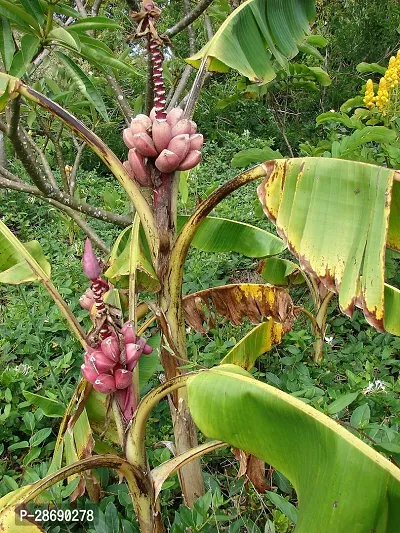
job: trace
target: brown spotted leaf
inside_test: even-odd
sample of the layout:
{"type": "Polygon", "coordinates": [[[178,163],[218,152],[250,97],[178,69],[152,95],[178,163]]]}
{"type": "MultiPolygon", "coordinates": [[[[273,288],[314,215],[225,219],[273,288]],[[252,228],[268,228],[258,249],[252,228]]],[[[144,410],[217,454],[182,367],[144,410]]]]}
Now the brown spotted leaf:
{"type": "Polygon", "coordinates": [[[301,267],[311,273],[330,290],[338,293],[340,309],[350,317],[356,305],[360,307],[369,323],[378,329],[400,335],[400,291],[386,284],[384,278],[386,245],[400,250],[400,173],[394,170],[364,163],[328,158],[301,158],[271,161],[263,165],[268,175],[257,190],[265,213],[275,224],[279,235],[284,239],[292,253],[298,258],[301,267]]]}
{"type": "Polygon", "coordinates": [[[205,322],[211,328],[215,323],[215,314],[225,317],[234,325],[240,325],[246,317],[254,324],[258,324],[271,317],[274,322],[281,324],[284,333],[291,329],[295,314],[292,301],[288,293],[283,289],[265,284],[233,284],[207,289],[183,297],[183,306],[186,323],[200,333],[206,333],[205,322]]]}

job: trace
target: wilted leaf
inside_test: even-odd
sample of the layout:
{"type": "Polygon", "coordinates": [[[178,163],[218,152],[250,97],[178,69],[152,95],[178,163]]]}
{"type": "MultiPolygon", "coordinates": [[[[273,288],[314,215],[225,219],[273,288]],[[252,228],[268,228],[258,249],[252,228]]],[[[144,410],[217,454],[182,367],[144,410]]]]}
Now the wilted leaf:
{"type": "Polygon", "coordinates": [[[235,457],[240,463],[237,478],[245,476],[246,482],[250,481],[258,492],[264,493],[271,488],[265,481],[265,462],[251,454],[245,452],[236,448],[232,448],[232,451],[235,457]]]}
{"type": "Polygon", "coordinates": [[[208,322],[209,327],[216,323],[212,312],[212,308],[218,314],[230,320],[233,325],[240,325],[246,316],[254,325],[261,322],[263,318],[270,317],[275,321],[281,323],[284,331],[288,331],[291,327],[295,316],[292,301],[288,293],[283,289],[268,285],[250,284],[233,284],[208,289],[187,295],[183,299],[183,307],[186,322],[198,332],[205,333],[204,322],[208,322]],[[208,316],[205,314],[208,309],[208,316]]]}

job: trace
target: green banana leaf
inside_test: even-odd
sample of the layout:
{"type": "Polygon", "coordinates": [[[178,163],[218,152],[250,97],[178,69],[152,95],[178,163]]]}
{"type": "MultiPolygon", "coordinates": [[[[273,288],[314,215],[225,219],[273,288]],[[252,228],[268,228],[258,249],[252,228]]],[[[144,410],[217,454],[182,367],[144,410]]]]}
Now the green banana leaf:
{"type": "MultiPolygon", "coordinates": [[[[132,226],[129,226],[121,232],[114,244],[109,257],[109,267],[104,274],[112,283],[119,281],[124,286],[128,286],[130,242],[130,238],[132,226]]],[[[141,243],[137,270],[136,291],[157,292],[160,287],[159,281],[149,260],[146,256],[145,251],[141,243]]]]}
{"type": "Polygon", "coordinates": [[[355,306],[360,307],[369,323],[381,331],[386,331],[400,336],[400,302],[398,291],[385,284],[384,277],[386,245],[400,250],[400,181],[400,173],[390,169],[358,162],[327,158],[299,158],[273,161],[263,164],[268,174],[257,191],[265,213],[276,225],[278,233],[288,244],[291,251],[298,259],[301,267],[314,275],[329,289],[338,293],[340,309],[351,317],[355,306]]]}
{"type": "MultiPolygon", "coordinates": [[[[234,251],[249,257],[259,258],[279,254],[286,248],[286,244],[278,237],[266,231],[251,225],[223,218],[211,217],[206,217],[196,230],[195,236],[191,243],[192,246],[203,251],[210,252],[221,252],[234,251]]],[[[189,217],[184,215],[178,216],[178,229],[181,229],[189,217]]]]}
{"type": "Polygon", "coordinates": [[[399,530],[400,516],[400,470],[382,456],[327,416],[286,393],[254,379],[245,371],[233,365],[224,365],[191,377],[188,382],[188,403],[195,423],[207,437],[224,441],[271,464],[291,481],[297,493],[299,509],[295,533],[393,533],[399,530]]]}
{"type": "Polygon", "coordinates": [[[228,17],[210,41],[196,54],[185,60],[197,69],[204,58],[211,58],[209,69],[220,72],[226,72],[230,66],[251,80],[260,84],[268,82],[275,78],[274,60],[282,67],[287,69],[287,59],[291,59],[298,53],[300,44],[304,42],[309,30],[309,25],[315,15],[315,9],[314,0],[287,0],[283,2],[279,0],[247,0],[228,17]]]}
{"type": "Polygon", "coordinates": [[[273,346],[280,343],[285,332],[284,332],[281,324],[277,323],[269,317],[266,321],[258,325],[254,328],[234,346],[222,360],[220,364],[234,364],[243,368],[249,370],[253,367],[258,357],[271,350],[273,346]]]}
{"type": "Polygon", "coordinates": [[[298,265],[291,261],[279,258],[272,257],[264,260],[260,274],[267,282],[273,285],[281,286],[296,285],[304,283],[305,281],[304,277],[298,265]]]}
{"type": "MultiPolygon", "coordinates": [[[[40,279],[32,270],[21,251],[7,238],[7,234],[1,231],[0,226],[0,283],[15,284],[19,284],[40,279]]],[[[25,244],[19,243],[20,246],[23,246],[32,259],[38,263],[49,278],[51,269],[50,263],[46,260],[41,247],[38,241],[31,241],[25,244]]]]}

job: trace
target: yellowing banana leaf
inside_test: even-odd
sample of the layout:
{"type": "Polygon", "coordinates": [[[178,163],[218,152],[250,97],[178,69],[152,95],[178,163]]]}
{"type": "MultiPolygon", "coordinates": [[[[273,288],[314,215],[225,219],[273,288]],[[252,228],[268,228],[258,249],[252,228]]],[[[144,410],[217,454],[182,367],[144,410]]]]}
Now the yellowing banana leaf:
{"type": "Polygon", "coordinates": [[[390,169],[358,162],[327,158],[301,158],[273,161],[263,164],[268,174],[257,191],[265,213],[275,223],[278,233],[287,243],[291,251],[298,259],[301,267],[314,275],[329,289],[338,293],[340,309],[350,317],[356,305],[360,307],[369,323],[378,329],[400,335],[400,306],[396,291],[385,289],[384,274],[386,245],[399,249],[400,237],[400,183],[395,180],[400,178],[400,173],[390,169]],[[390,292],[391,297],[384,298],[390,292]]]}
{"type": "Polygon", "coordinates": [[[224,365],[190,377],[187,386],[189,408],[196,424],[206,437],[223,441],[261,459],[274,467],[291,481],[297,493],[299,508],[295,533],[372,533],[393,533],[398,531],[400,520],[400,470],[381,455],[330,418],[299,400],[273,387],[252,378],[247,372],[233,365],[224,365]]]}
{"type": "Polygon", "coordinates": [[[256,359],[271,349],[275,345],[280,343],[285,332],[282,324],[274,321],[273,319],[269,318],[254,328],[234,346],[222,360],[220,364],[234,364],[243,368],[249,370],[253,367],[256,359]]]}
{"type": "Polygon", "coordinates": [[[272,257],[265,259],[262,263],[261,271],[259,270],[261,276],[269,283],[273,285],[282,286],[295,285],[304,283],[304,277],[298,265],[291,261],[279,258],[272,257]]]}
{"type": "MultiPolygon", "coordinates": [[[[104,274],[112,283],[120,281],[124,286],[128,284],[129,266],[129,256],[130,248],[129,244],[132,227],[131,225],[123,230],[117,239],[112,249],[109,259],[109,267],[104,274]]],[[[143,248],[141,244],[137,267],[136,290],[140,292],[156,292],[160,289],[160,285],[158,279],[150,262],[146,256],[143,248]]]]}
{"type": "Polygon", "coordinates": [[[208,326],[212,327],[216,322],[213,312],[229,319],[233,325],[240,325],[246,316],[254,325],[259,323],[268,316],[281,325],[284,334],[291,329],[296,314],[294,310],[293,303],[289,295],[284,289],[265,284],[233,284],[202,290],[183,297],[183,309],[186,322],[198,332],[205,333],[204,323],[208,321],[208,326]]]}
{"type": "Polygon", "coordinates": [[[226,73],[229,67],[238,71],[249,79],[258,83],[266,83],[275,78],[274,59],[282,67],[287,67],[287,59],[293,58],[299,51],[298,45],[304,41],[309,31],[309,24],[314,19],[315,11],[314,0],[284,0],[247,0],[228,17],[210,41],[196,54],[185,60],[197,69],[204,58],[212,59],[208,69],[226,73]]]}
{"type": "MultiPolygon", "coordinates": [[[[191,243],[192,246],[203,251],[210,252],[221,252],[234,251],[242,254],[248,257],[265,257],[281,253],[286,247],[285,243],[278,237],[264,230],[251,225],[223,218],[211,217],[206,217],[196,230],[195,236],[191,243]]],[[[181,229],[189,216],[178,216],[178,228],[181,229]]]]}
{"type": "Polygon", "coordinates": [[[39,524],[31,522],[21,515],[21,506],[17,512],[18,506],[32,490],[32,485],[27,485],[9,493],[0,499],[0,531],[3,533],[16,533],[20,532],[29,533],[41,533],[45,530],[41,528],[39,524]]]}
{"type": "MultiPolygon", "coordinates": [[[[15,284],[23,283],[40,279],[33,271],[22,254],[12,243],[5,234],[0,231],[0,283],[15,284]]],[[[29,254],[41,267],[49,278],[51,269],[50,263],[46,260],[41,247],[38,241],[31,241],[22,245],[29,254]]]]}
{"type": "Polygon", "coordinates": [[[107,396],[100,393],[92,389],[92,390],[85,404],[85,408],[88,416],[90,425],[93,431],[99,435],[104,434],[105,439],[107,439],[116,444],[120,444],[117,428],[112,413],[107,419],[107,411],[106,404],[107,396]]]}

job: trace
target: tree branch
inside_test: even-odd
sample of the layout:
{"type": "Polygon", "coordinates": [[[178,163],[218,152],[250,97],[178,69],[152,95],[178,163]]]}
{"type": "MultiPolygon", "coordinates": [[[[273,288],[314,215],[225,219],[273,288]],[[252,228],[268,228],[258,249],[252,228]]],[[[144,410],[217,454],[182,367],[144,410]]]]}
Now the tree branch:
{"type": "Polygon", "coordinates": [[[26,193],[40,198],[48,203],[55,201],[67,208],[69,208],[79,213],[84,213],[94,218],[107,222],[115,224],[121,227],[125,227],[131,224],[132,220],[131,216],[121,215],[93,206],[85,202],[79,201],[61,191],[54,190],[51,196],[44,194],[41,190],[36,187],[23,182],[14,176],[13,180],[9,179],[9,172],[0,166],[0,175],[4,176],[0,182],[0,187],[26,193]]]}
{"type": "Polygon", "coordinates": [[[193,69],[190,65],[186,65],[179,82],[171,99],[168,104],[167,111],[177,106],[182,94],[185,89],[190,78],[191,73],[193,69]]]}
{"type": "Polygon", "coordinates": [[[121,112],[125,119],[127,126],[129,126],[133,117],[134,117],[134,113],[130,105],[123,92],[123,90],[117,79],[112,74],[108,74],[106,77],[109,82],[111,87],[116,95],[117,104],[121,112]]]}
{"type": "Polygon", "coordinates": [[[196,7],[186,15],[175,25],[167,30],[164,35],[169,38],[173,37],[182,31],[188,26],[195,20],[201,16],[201,15],[207,8],[212,2],[214,0],[200,0],[196,7]]]}
{"type": "Polygon", "coordinates": [[[84,17],[88,16],[87,15],[86,10],[81,0],[75,0],[76,7],[78,12],[84,17]]]}
{"type": "Polygon", "coordinates": [[[214,34],[214,33],[209,15],[205,15],[205,24],[208,40],[210,40],[213,38],[214,34]]]}
{"type": "Polygon", "coordinates": [[[94,0],[93,6],[91,12],[92,16],[97,16],[99,12],[102,2],[102,0],[94,0]]]}
{"type": "Polygon", "coordinates": [[[38,170],[35,159],[28,145],[28,141],[25,134],[22,138],[19,126],[20,108],[20,96],[11,102],[10,109],[9,131],[8,134],[15,151],[22,164],[36,186],[46,195],[50,195],[53,190],[53,187],[38,170]]]}
{"type": "Polygon", "coordinates": [[[69,183],[69,193],[72,197],[75,191],[77,174],[80,162],[84,148],[86,147],[86,143],[79,144],[73,136],[73,142],[77,152],[74,162],[73,167],[71,171],[68,179],[69,183]]]}
{"type": "MultiPolygon", "coordinates": [[[[196,41],[194,29],[193,28],[191,23],[187,27],[188,31],[189,49],[190,55],[194,54],[196,50],[196,41]]],[[[191,11],[191,9],[190,0],[184,0],[184,4],[185,16],[189,16],[191,11]]]]}
{"type": "Polygon", "coordinates": [[[196,76],[189,94],[187,95],[187,99],[184,111],[184,118],[191,118],[193,114],[195,106],[199,97],[202,86],[208,73],[208,68],[211,61],[211,57],[205,57],[202,62],[197,72],[196,76]]]}

